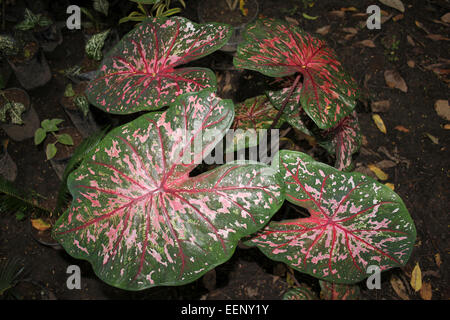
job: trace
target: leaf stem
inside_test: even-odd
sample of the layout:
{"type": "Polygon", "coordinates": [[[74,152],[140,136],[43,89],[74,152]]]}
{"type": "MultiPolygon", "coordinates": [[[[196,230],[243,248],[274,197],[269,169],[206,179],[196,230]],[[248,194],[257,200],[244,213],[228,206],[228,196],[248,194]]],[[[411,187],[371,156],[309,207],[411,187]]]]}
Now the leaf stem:
{"type": "Polygon", "coordinates": [[[269,130],[271,130],[275,128],[283,113],[285,108],[293,93],[295,89],[298,85],[299,81],[301,77],[301,74],[299,74],[296,78],[290,90],[288,95],[284,101],[277,114],[274,120],[273,121],[271,126],[269,130]]]}

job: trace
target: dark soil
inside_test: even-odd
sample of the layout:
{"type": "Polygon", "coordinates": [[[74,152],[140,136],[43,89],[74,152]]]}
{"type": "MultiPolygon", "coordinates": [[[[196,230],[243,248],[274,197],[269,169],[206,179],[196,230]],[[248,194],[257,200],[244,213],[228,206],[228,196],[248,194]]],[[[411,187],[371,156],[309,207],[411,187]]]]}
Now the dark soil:
{"type": "MultiPolygon", "coordinates": [[[[368,6],[374,4],[372,0],[351,1],[315,1],[313,6],[306,5],[314,1],[274,0],[259,0],[261,16],[293,19],[308,32],[314,33],[318,28],[330,26],[329,32],[323,36],[336,51],[346,70],[355,77],[363,93],[357,111],[364,137],[363,147],[355,157],[356,168],[368,174],[367,165],[385,160],[395,161],[395,166],[383,169],[389,176],[387,182],[392,183],[408,208],[417,228],[417,240],[411,258],[405,267],[382,272],[381,290],[368,290],[365,283],[361,283],[362,299],[397,300],[402,299],[390,284],[391,277],[395,276],[403,282],[408,299],[422,299],[420,292],[414,292],[409,283],[413,267],[418,263],[422,271],[423,282],[431,285],[433,299],[450,299],[449,265],[450,244],[448,235],[449,217],[449,131],[443,128],[449,122],[437,115],[434,107],[435,101],[449,98],[449,45],[447,40],[433,41],[428,34],[449,35],[449,27],[439,22],[441,17],[450,10],[450,2],[442,0],[404,0],[406,10],[402,17],[399,11],[380,4],[380,8],[393,16],[382,25],[381,31],[358,27],[368,18],[364,14],[368,6]],[[390,100],[390,108],[379,114],[385,122],[387,134],[380,132],[372,120],[372,102],[390,100]],[[407,93],[387,86],[383,75],[386,70],[397,70],[408,85],[407,93]],[[372,40],[376,47],[368,47],[358,44],[364,40],[372,40]],[[347,28],[355,28],[358,32],[350,37],[347,28]],[[303,13],[317,19],[313,20],[304,18],[303,13]],[[439,139],[433,142],[427,134],[439,139]]],[[[31,279],[46,289],[45,295],[33,295],[38,299],[281,299],[290,284],[287,268],[267,258],[256,249],[238,248],[231,260],[216,268],[214,273],[185,286],[175,287],[159,287],[137,292],[129,292],[111,287],[97,278],[88,262],[74,259],[63,251],[42,245],[35,241],[30,232],[29,220],[17,221],[14,215],[2,214],[0,218],[0,259],[11,259],[16,256],[23,258],[31,279]],[[80,265],[82,290],[68,290],[66,269],[71,265],[80,265]]],[[[81,31],[71,31],[63,28],[64,42],[53,53],[45,53],[53,74],[52,80],[46,85],[28,92],[41,119],[61,118],[70,121],[58,102],[68,81],[58,72],[83,61],[84,38],[81,31]]],[[[49,162],[45,160],[45,151],[29,139],[22,142],[10,141],[8,150],[19,168],[16,185],[22,189],[34,190],[42,196],[43,205],[51,209],[55,207],[59,181],[49,162]]],[[[266,77],[256,72],[238,71],[231,67],[232,56],[221,52],[216,53],[195,62],[191,65],[213,68],[217,72],[220,96],[240,102],[281,84],[285,80],[266,77]]],[[[290,136],[297,144],[291,148],[312,153],[319,159],[332,165],[335,161],[291,129],[290,136]]],[[[41,1],[55,21],[66,21],[65,7],[50,1],[41,1]]],[[[197,21],[197,5],[200,0],[189,0],[182,15],[197,21]]],[[[316,280],[308,276],[295,272],[296,281],[308,284],[318,293],[319,288],[316,280]]],[[[98,119],[114,120],[114,125],[130,121],[129,117],[118,118],[98,111],[98,119]]],[[[116,21],[130,12],[117,10],[112,16],[116,21]]],[[[279,214],[293,214],[294,210],[286,203],[279,214]]],[[[10,15],[25,6],[25,1],[16,0],[17,4],[10,15]]],[[[134,24],[129,23],[120,26],[121,36],[134,24]]],[[[7,87],[20,86],[13,75],[7,87]]],[[[29,287],[20,290],[23,296],[32,297],[29,287]]],[[[6,135],[1,131],[0,138],[5,139],[6,135]]]]}
{"type": "Polygon", "coordinates": [[[257,6],[254,0],[248,1],[244,8],[247,9],[246,15],[243,14],[239,7],[239,1],[235,10],[230,10],[230,9],[225,1],[218,1],[213,0],[213,1],[202,1],[198,7],[198,12],[200,20],[207,22],[214,22],[227,23],[233,26],[239,26],[246,23],[252,19],[255,15],[257,11],[257,6]]]}

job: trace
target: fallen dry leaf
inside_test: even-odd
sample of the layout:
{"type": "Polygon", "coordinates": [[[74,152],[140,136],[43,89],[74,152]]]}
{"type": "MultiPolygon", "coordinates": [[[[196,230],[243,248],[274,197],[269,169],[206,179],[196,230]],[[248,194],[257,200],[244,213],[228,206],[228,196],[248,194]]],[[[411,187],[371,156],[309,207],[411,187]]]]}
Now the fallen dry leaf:
{"type": "Polygon", "coordinates": [[[385,80],[387,85],[391,88],[395,88],[400,90],[405,93],[408,91],[408,88],[405,81],[397,71],[393,70],[386,70],[384,73],[385,80]]]}
{"type": "Polygon", "coordinates": [[[422,299],[425,300],[431,300],[432,298],[432,287],[430,283],[428,282],[424,282],[421,289],[419,293],[422,299]]]}
{"type": "Polygon", "coordinates": [[[399,14],[393,17],[393,21],[396,22],[404,18],[404,15],[403,14],[399,14]]]}
{"type": "Polygon", "coordinates": [[[428,133],[425,133],[425,134],[433,143],[434,144],[439,144],[439,138],[436,137],[428,133]]]}
{"type": "Polygon", "coordinates": [[[426,29],[422,23],[416,20],[415,23],[418,28],[422,29],[425,33],[430,34],[430,32],[426,29]]]}
{"type": "Polygon", "coordinates": [[[399,125],[394,128],[394,129],[398,131],[406,133],[410,132],[410,130],[401,125],[399,125]]]}
{"type": "Polygon", "coordinates": [[[395,191],[395,187],[394,184],[390,183],[385,183],[385,185],[391,189],[393,191],[395,191]]]}
{"type": "Polygon", "coordinates": [[[422,285],[422,279],[421,270],[418,262],[416,264],[412,272],[411,277],[410,283],[412,288],[417,292],[421,289],[422,285]]]}
{"type": "Polygon", "coordinates": [[[382,133],[386,134],[387,132],[387,130],[383,120],[382,119],[378,114],[374,114],[373,116],[372,114],[372,118],[377,127],[382,133]]]}
{"type": "Polygon", "coordinates": [[[436,266],[437,264],[438,268],[440,268],[442,261],[439,253],[437,253],[436,255],[435,253],[434,259],[435,257],[436,266]]]}
{"type": "Polygon", "coordinates": [[[449,12],[445,14],[441,17],[441,21],[443,21],[445,23],[450,23],[450,12],[449,12]]]}
{"type": "Polygon", "coordinates": [[[450,39],[439,34],[430,34],[426,36],[428,38],[434,41],[450,41],[450,39]]]}
{"type": "Polygon", "coordinates": [[[376,163],[376,166],[381,169],[386,169],[394,167],[398,164],[397,163],[393,161],[389,160],[383,160],[376,163]]]}
{"type": "Polygon", "coordinates": [[[385,5],[398,10],[403,13],[405,12],[405,8],[402,2],[403,1],[397,0],[380,0],[378,1],[385,5]]]}
{"type": "Polygon", "coordinates": [[[407,35],[407,41],[411,46],[415,46],[415,43],[413,39],[410,35],[407,35]]]}
{"type": "Polygon", "coordinates": [[[394,290],[399,297],[403,300],[410,300],[405,287],[403,283],[398,277],[394,276],[392,276],[390,280],[391,285],[394,290]]]}
{"type": "Polygon", "coordinates": [[[415,66],[415,61],[413,60],[409,60],[408,59],[407,64],[410,68],[414,68],[415,66]]]}
{"type": "Polygon", "coordinates": [[[365,46],[370,48],[374,48],[376,47],[375,43],[372,40],[368,39],[366,40],[364,40],[357,43],[357,45],[360,45],[365,46]]]}
{"type": "Polygon", "coordinates": [[[375,165],[373,164],[369,164],[368,167],[381,181],[384,181],[388,179],[389,177],[389,175],[387,174],[382,170],[375,165]]]}
{"type": "Polygon", "coordinates": [[[294,25],[298,26],[299,24],[299,23],[296,19],[289,17],[286,16],[285,19],[286,21],[294,25]]]}
{"type": "Polygon", "coordinates": [[[450,124],[445,124],[444,127],[445,130],[450,130],[450,124]]]}
{"type": "Polygon", "coordinates": [[[357,12],[358,10],[357,8],[353,7],[349,7],[345,8],[341,8],[340,10],[346,12],[348,11],[353,12],[357,12]]]}
{"type": "Polygon", "coordinates": [[[51,225],[45,222],[41,219],[40,218],[38,219],[31,219],[31,221],[33,228],[38,229],[36,230],[43,231],[48,230],[51,226],[51,225]]]}
{"type": "Polygon", "coordinates": [[[344,18],[345,16],[345,12],[343,11],[337,10],[333,10],[335,11],[330,11],[329,14],[330,15],[333,17],[344,18]]]}
{"type": "Polygon", "coordinates": [[[390,101],[388,100],[383,100],[381,101],[377,101],[372,103],[371,106],[372,112],[381,112],[381,113],[389,111],[390,107],[390,101]]]}
{"type": "Polygon", "coordinates": [[[438,115],[442,118],[448,121],[450,121],[450,107],[448,101],[449,100],[437,100],[434,107],[438,115]]]}
{"type": "Polygon", "coordinates": [[[358,33],[358,30],[355,28],[350,27],[346,28],[343,28],[342,30],[347,33],[356,34],[358,33]]]}
{"type": "Polygon", "coordinates": [[[331,27],[332,26],[328,25],[317,29],[315,32],[319,34],[324,36],[329,33],[331,27]]]}

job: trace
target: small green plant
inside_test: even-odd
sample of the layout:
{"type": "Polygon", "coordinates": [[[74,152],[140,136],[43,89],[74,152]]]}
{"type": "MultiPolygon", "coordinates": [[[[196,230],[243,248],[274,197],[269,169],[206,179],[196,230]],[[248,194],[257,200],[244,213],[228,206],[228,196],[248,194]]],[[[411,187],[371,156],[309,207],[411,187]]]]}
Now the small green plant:
{"type": "Polygon", "coordinates": [[[385,49],[385,55],[390,62],[395,62],[399,60],[397,53],[399,49],[400,44],[400,40],[397,40],[396,36],[394,35],[393,34],[392,38],[386,39],[386,38],[382,40],[382,44],[384,45],[385,49]]]}
{"type": "Polygon", "coordinates": [[[110,28],[108,30],[98,33],[92,36],[87,42],[85,47],[85,51],[88,57],[96,61],[100,61],[103,57],[102,49],[103,49],[106,39],[107,39],[110,32],[110,28]]]}
{"type": "Polygon", "coordinates": [[[16,30],[27,31],[32,30],[41,27],[47,27],[54,23],[51,19],[44,15],[40,14],[35,14],[30,10],[26,8],[25,11],[24,20],[15,26],[16,30]]]}
{"type": "Polygon", "coordinates": [[[21,47],[19,42],[13,37],[10,35],[3,34],[1,35],[0,36],[0,54],[7,56],[11,56],[16,55],[20,52],[21,47]]]}
{"type": "Polygon", "coordinates": [[[0,90],[0,95],[6,102],[0,110],[0,121],[4,123],[6,123],[10,122],[12,124],[20,125],[24,124],[23,120],[22,119],[22,115],[25,110],[25,106],[21,103],[17,102],[13,102],[8,99],[3,91],[0,90]],[[9,121],[8,120],[7,113],[9,116],[9,121]]]}
{"type": "Polygon", "coordinates": [[[51,159],[57,154],[57,149],[56,144],[60,143],[64,145],[74,145],[72,137],[68,134],[56,134],[59,130],[58,125],[65,120],[59,119],[46,119],[41,122],[41,127],[36,130],[34,138],[35,145],[38,145],[44,141],[48,133],[50,133],[56,138],[56,142],[48,144],[46,150],[47,161],[51,159]]]}
{"type": "Polygon", "coordinates": [[[14,258],[0,262],[0,299],[6,299],[15,298],[16,296],[13,290],[19,281],[20,276],[24,273],[24,267],[22,266],[23,262],[20,258],[14,257],[14,258]]]}
{"type": "MultiPolygon", "coordinates": [[[[131,12],[128,16],[123,18],[119,20],[119,25],[128,21],[141,22],[149,17],[167,17],[181,12],[181,8],[170,8],[171,0],[129,0],[136,3],[139,11],[135,11],[131,12]],[[154,5],[150,8],[147,8],[148,5],[154,5]]],[[[186,6],[184,0],[177,0],[185,9],[186,6]]]]}
{"type": "Polygon", "coordinates": [[[85,117],[88,115],[89,111],[89,103],[85,95],[84,94],[78,95],[75,92],[71,83],[69,83],[66,87],[64,94],[65,97],[69,98],[73,98],[73,101],[76,106],[80,109],[85,117]]]}

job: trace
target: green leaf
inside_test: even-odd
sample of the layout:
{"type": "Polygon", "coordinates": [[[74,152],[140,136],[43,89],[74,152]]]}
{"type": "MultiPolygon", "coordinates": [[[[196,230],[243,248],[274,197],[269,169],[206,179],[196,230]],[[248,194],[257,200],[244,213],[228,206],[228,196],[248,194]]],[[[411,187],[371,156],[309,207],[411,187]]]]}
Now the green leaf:
{"type": "Polygon", "coordinates": [[[327,150],[330,154],[335,155],[336,159],[335,166],[338,170],[347,171],[352,168],[352,155],[360,150],[362,140],[362,136],[356,112],[353,113],[341,120],[339,124],[333,128],[323,133],[319,144],[327,150]]]}
{"type": "Polygon", "coordinates": [[[10,123],[13,124],[20,125],[24,124],[22,117],[21,117],[26,108],[25,108],[24,104],[16,102],[6,102],[0,109],[0,121],[6,123],[7,121],[7,112],[9,115],[10,123]]]}
{"type": "Polygon", "coordinates": [[[74,102],[77,107],[81,110],[84,116],[86,118],[89,112],[89,103],[85,95],[80,95],[76,97],[75,96],[74,102]]]}
{"type": "Polygon", "coordinates": [[[105,15],[106,16],[108,16],[109,5],[109,1],[107,0],[94,0],[93,5],[94,10],[95,10],[105,15]]]}
{"type": "Polygon", "coordinates": [[[360,290],[358,285],[350,285],[333,283],[325,281],[320,280],[319,282],[321,289],[321,298],[324,300],[358,300],[360,296],[360,290]]]}
{"type": "Polygon", "coordinates": [[[290,202],[308,209],[310,217],[271,223],[248,243],[256,246],[271,259],[283,262],[295,269],[320,279],[335,283],[348,284],[356,283],[368,277],[367,267],[371,265],[377,266],[382,270],[405,265],[411,254],[416,237],[416,228],[401,198],[388,187],[362,174],[341,172],[332,167],[316,161],[308,155],[294,151],[282,150],[272,163],[273,168],[278,168],[286,186],[286,199],[290,202]]]}
{"type": "Polygon", "coordinates": [[[95,79],[89,83],[86,92],[89,101],[97,107],[107,112],[118,114],[128,114],[140,111],[159,109],[173,102],[179,95],[189,92],[197,92],[206,88],[216,88],[216,81],[214,73],[208,69],[192,67],[188,68],[179,68],[179,66],[207,55],[217,50],[226,44],[231,34],[231,29],[229,25],[215,23],[203,24],[197,24],[181,17],[169,18],[148,18],[121,39],[117,46],[105,57],[95,79]]]}
{"type": "Polygon", "coordinates": [[[316,295],[309,287],[303,286],[301,287],[293,288],[286,292],[283,296],[283,300],[318,300],[317,296],[316,295]]]}
{"type": "Polygon", "coordinates": [[[335,52],[322,40],[311,36],[300,28],[285,21],[267,18],[257,20],[248,26],[243,34],[244,41],[238,47],[234,60],[234,65],[238,68],[244,68],[260,72],[270,77],[282,77],[299,73],[303,74],[303,84],[301,89],[295,90],[295,94],[291,98],[300,101],[303,109],[320,129],[328,129],[333,127],[343,118],[352,112],[356,105],[357,95],[357,85],[354,79],[344,71],[342,64],[337,60],[335,52]]]}
{"type": "Polygon", "coordinates": [[[73,89],[72,83],[69,83],[66,87],[64,93],[64,97],[71,97],[75,96],[75,93],[73,89]]]}
{"type": "Polygon", "coordinates": [[[43,142],[46,137],[46,132],[43,128],[39,128],[35,131],[34,140],[35,145],[38,145],[43,142]]]}
{"type": "Polygon", "coordinates": [[[61,143],[65,145],[74,145],[72,137],[68,134],[60,134],[62,135],[57,135],[57,139],[59,143],[61,143]]]}
{"type": "Polygon", "coordinates": [[[56,148],[55,144],[48,144],[46,150],[46,154],[47,160],[49,160],[53,158],[55,156],[57,152],[57,148],[56,148]]]}
{"type": "Polygon", "coordinates": [[[114,129],[85,158],[79,168],[69,176],[68,187],[74,199],[72,205],[56,223],[52,234],[71,256],[87,260],[91,263],[96,274],[110,285],[129,290],[138,290],[161,285],[181,285],[194,281],[231,257],[240,239],[253,233],[262,227],[282,205],[284,196],[276,171],[264,164],[249,161],[231,162],[205,173],[189,178],[189,173],[209,154],[231,126],[234,115],[232,101],[219,99],[210,89],[199,92],[182,95],[165,111],[145,114],[129,123],[114,129]]]}
{"type": "MultiPolygon", "coordinates": [[[[239,149],[253,147],[258,145],[261,130],[268,130],[270,127],[278,112],[272,105],[266,96],[262,95],[248,99],[243,102],[236,105],[235,110],[236,113],[232,127],[234,131],[233,139],[234,149],[239,150],[239,149]]],[[[283,123],[283,121],[279,121],[277,127],[278,129],[283,123]]]]}
{"type": "Polygon", "coordinates": [[[105,42],[110,32],[110,29],[107,30],[102,32],[94,35],[88,40],[85,47],[85,51],[88,57],[94,60],[99,61],[103,58],[103,55],[102,50],[105,42]]]}
{"type": "Polygon", "coordinates": [[[64,121],[64,120],[56,118],[56,119],[49,120],[51,119],[46,119],[41,122],[41,127],[47,132],[54,132],[59,130],[57,126],[58,125],[64,121]]]}

